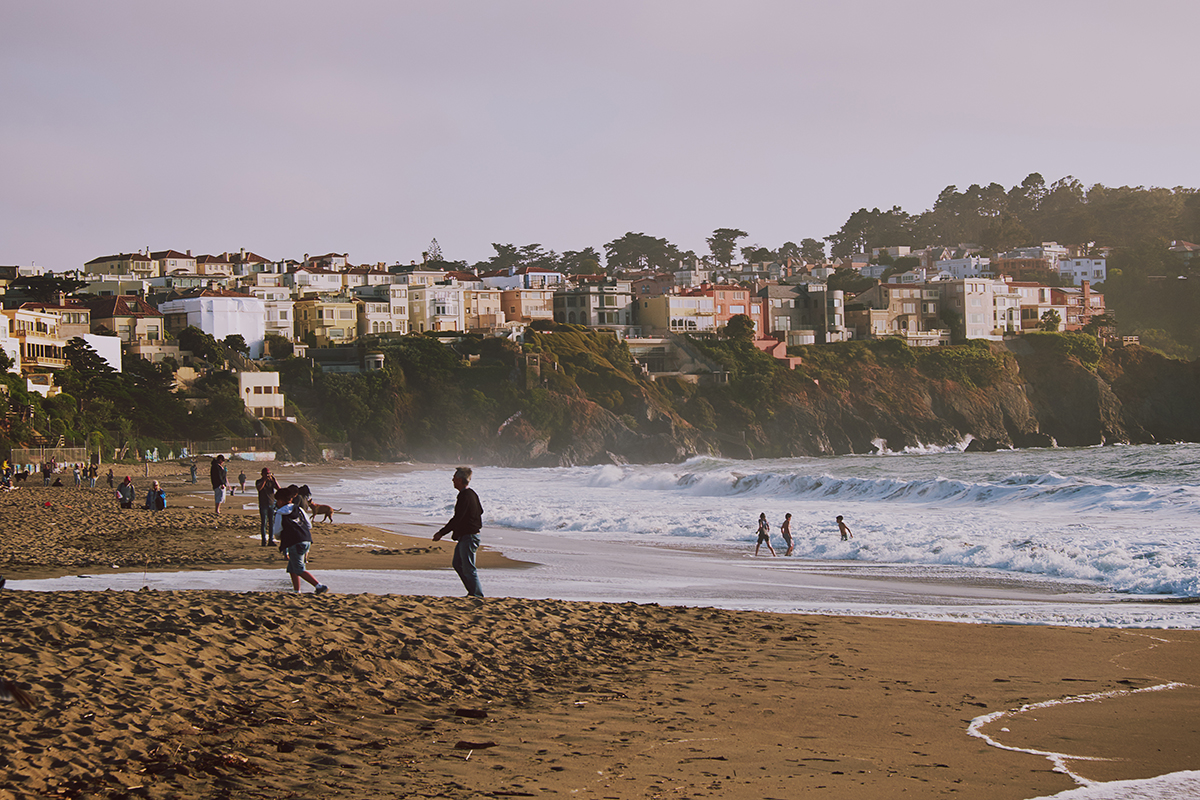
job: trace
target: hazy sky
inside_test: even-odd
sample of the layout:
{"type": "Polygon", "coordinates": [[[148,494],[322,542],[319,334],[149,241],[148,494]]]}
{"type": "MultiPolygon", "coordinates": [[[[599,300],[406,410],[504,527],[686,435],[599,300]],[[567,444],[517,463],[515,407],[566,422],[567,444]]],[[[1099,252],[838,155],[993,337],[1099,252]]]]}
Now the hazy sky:
{"type": "Polygon", "coordinates": [[[858,207],[927,209],[946,185],[998,182],[1009,188],[1036,170],[1049,182],[1072,174],[1086,184],[1200,187],[1199,2],[917,0],[597,2],[500,0],[216,2],[0,0],[0,263],[72,269],[97,256],[148,248],[213,253],[245,247],[271,259],[346,251],[354,264],[416,260],[436,236],[447,259],[472,262],[492,256],[491,243],[540,244],[558,251],[602,246],[628,231],[645,232],[701,253],[713,228],[740,227],[764,247],[834,233],[858,207]]]}

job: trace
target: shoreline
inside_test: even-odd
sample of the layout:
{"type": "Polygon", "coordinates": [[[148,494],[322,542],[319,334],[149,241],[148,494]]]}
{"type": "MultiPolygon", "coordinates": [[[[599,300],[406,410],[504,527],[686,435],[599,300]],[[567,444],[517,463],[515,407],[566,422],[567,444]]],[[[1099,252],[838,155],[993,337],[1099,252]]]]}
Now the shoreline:
{"type": "MultiPolygon", "coordinates": [[[[1161,597],[1121,595],[1075,581],[959,567],[754,557],[744,552],[686,542],[614,541],[486,526],[479,561],[486,595],[605,602],[637,602],[783,613],[896,617],[942,621],[1128,628],[1194,628],[1200,625],[1184,603],[1161,597]]],[[[12,589],[65,590],[167,588],[272,591],[286,586],[282,556],[272,549],[257,547],[257,512],[253,494],[236,496],[219,521],[207,506],[212,500],[203,483],[186,483],[186,469],[176,464],[152,464],[169,492],[169,510],[113,512],[102,488],[90,494],[100,502],[89,521],[114,535],[114,524],[142,525],[124,539],[152,539],[148,553],[114,554],[68,563],[6,565],[12,589]],[[164,522],[169,532],[146,529],[149,522],[164,522]]],[[[451,469],[443,465],[353,463],[274,466],[282,482],[309,483],[317,501],[338,498],[353,505],[331,523],[316,523],[311,561],[315,575],[337,570],[329,581],[332,591],[457,597],[460,585],[450,569],[451,543],[430,541],[431,532],[442,522],[361,502],[341,489],[340,480],[451,469]]],[[[75,492],[34,488],[25,502],[37,505],[37,492],[75,492]]],[[[45,525],[42,532],[59,530],[69,522],[45,525]]],[[[0,498],[0,522],[6,509],[0,498]]]]}

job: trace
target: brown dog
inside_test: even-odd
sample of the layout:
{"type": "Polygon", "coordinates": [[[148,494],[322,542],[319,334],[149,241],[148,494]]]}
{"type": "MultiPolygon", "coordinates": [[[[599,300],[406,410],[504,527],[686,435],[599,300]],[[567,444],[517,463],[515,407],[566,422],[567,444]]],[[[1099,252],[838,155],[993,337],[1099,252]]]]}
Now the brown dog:
{"type": "Polygon", "coordinates": [[[332,523],[334,513],[341,510],[339,509],[334,510],[331,506],[317,503],[312,503],[314,522],[318,516],[325,516],[323,521],[332,523]]]}

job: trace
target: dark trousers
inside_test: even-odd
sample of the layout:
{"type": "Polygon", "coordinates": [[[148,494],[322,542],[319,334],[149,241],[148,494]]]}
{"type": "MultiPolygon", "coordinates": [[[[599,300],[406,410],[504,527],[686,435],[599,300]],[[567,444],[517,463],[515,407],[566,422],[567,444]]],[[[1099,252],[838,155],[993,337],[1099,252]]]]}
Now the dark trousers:
{"type": "Polygon", "coordinates": [[[272,532],[272,528],[275,506],[273,502],[269,504],[264,504],[260,501],[259,505],[260,517],[260,534],[262,543],[273,543],[274,540],[272,532]]]}
{"type": "Polygon", "coordinates": [[[479,534],[463,535],[457,542],[452,562],[452,566],[458,574],[469,596],[482,598],[483,594],[477,573],[475,556],[480,543],[479,534]]]}

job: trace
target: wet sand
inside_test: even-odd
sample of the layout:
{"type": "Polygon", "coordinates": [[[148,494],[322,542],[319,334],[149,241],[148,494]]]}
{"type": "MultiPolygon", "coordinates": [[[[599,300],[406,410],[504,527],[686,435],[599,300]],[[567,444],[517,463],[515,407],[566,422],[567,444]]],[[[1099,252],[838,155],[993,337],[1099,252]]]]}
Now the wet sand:
{"type": "MultiPolygon", "coordinates": [[[[1061,762],[1087,781],[1129,779],[1199,768],[1200,632],[1005,626],[771,614],[645,604],[490,598],[480,606],[461,598],[221,591],[48,592],[2,591],[3,674],[39,700],[32,710],[1,704],[0,797],[473,797],[480,796],[877,798],[950,796],[1024,799],[1075,787],[1046,755],[1001,749],[967,733],[973,718],[1083,694],[1104,699],[1040,708],[999,718],[981,730],[1002,746],[1096,758],[1061,762]]],[[[281,555],[258,544],[256,512],[214,514],[203,468],[196,488],[182,483],[186,469],[154,464],[172,505],[165,512],[118,511],[110,490],[24,488],[0,495],[0,574],[32,578],[100,571],[283,567],[281,555]]],[[[314,570],[445,568],[450,546],[339,522],[317,524],[314,570]]],[[[283,482],[330,474],[328,469],[278,467],[283,482]]],[[[483,564],[486,569],[508,563],[493,552],[483,564]]]]}

